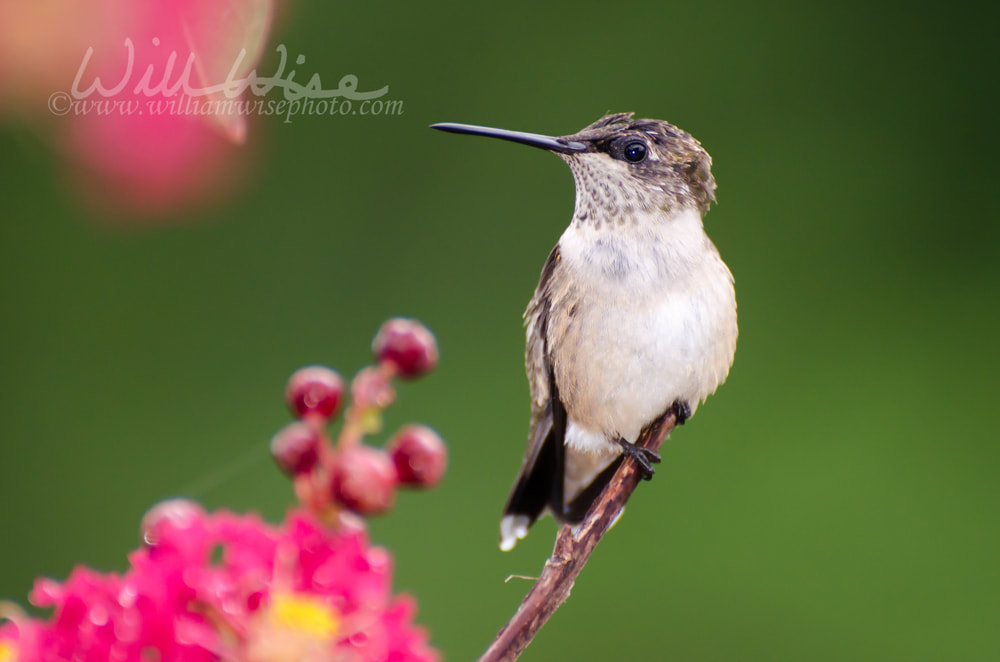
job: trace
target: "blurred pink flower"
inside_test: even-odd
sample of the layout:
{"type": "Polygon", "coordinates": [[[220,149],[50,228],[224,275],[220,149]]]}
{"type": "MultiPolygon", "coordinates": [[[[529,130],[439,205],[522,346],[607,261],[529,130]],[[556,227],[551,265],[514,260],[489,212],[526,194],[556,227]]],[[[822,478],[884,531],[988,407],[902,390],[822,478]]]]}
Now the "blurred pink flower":
{"type": "Polygon", "coordinates": [[[239,169],[233,147],[246,141],[246,117],[230,108],[194,114],[191,103],[227,100],[223,92],[189,95],[176,83],[187,82],[190,89],[199,90],[225,82],[232,69],[234,79],[244,78],[259,62],[273,19],[273,0],[93,0],[87,3],[68,3],[63,0],[0,0],[0,112],[15,115],[38,126],[73,165],[74,186],[95,204],[120,215],[154,218],[175,212],[178,208],[226,193],[239,169]],[[105,114],[79,111],[90,102],[134,102],[105,114]],[[60,117],[49,104],[68,109],[72,92],[80,103],[60,117]],[[154,111],[150,103],[161,102],[154,111]]]}
{"type": "Polygon", "coordinates": [[[166,662],[222,660],[292,662],[347,661],[434,662],[439,655],[427,645],[427,633],[412,624],[414,601],[391,595],[391,558],[384,549],[370,546],[362,526],[355,524],[329,529],[305,513],[291,513],[282,527],[271,527],[255,517],[221,512],[209,515],[192,506],[159,518],[145,534],[149,544],[130,555],[131,568],[122,576],[77,568],[64,583],[39,579],[30,597],[35,605],[54,609],[48,622],[19,617],[0,627],[0,660],[23,662],[58,660],[144,662],[153,659],[166,662]]]}

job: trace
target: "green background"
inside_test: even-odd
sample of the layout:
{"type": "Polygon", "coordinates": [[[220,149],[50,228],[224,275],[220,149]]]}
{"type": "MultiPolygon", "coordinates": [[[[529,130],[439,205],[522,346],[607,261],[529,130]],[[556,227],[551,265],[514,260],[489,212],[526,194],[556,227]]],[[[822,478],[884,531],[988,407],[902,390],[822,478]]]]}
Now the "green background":
{"type": "Polygon", "coordinates": [[[393,514],[372,523],[372,536],[396,555],[396,587],[419,598],[419,618],[449,660],[473,660],[512,613],[530,584],[507,575],[538,575],[556,531],[547,519],[511,554],[496,549],[499,513],[521,458],[528,411],[520,316],[545,258],[572,212],[573,188],[568,169],[553,156],[515,145],[429,131],[432,121],[469,122],[556,134],[572,133],[610,110],[666,119],[697,136],[714,157],[719,201],[705,224],[736,277],[741,335],[730,381],[664,446],[664,463],[587,565],[570,598],[525,653],[523,660],[1000,660],[1000,453],[995,432],[998,314],[997,11],[952,3],[942,10],[860,3],[698,3],[551,5],[356,6],[296,3],[273,36],[333,88],[345,73],[405,104],[401,117],[258,117],[245,150],[254,173],[228,200],[158,227],[110,227],[72,195],[44,142],[12,124],[0,130],[0,593],[23,604],[34,576],[65,577],[76,563],[121,571],[144,510],[159,499],[184,492],[207,504],[280,518],[291,501],[290,484],[272,468],[266,442],[288,419],[281,400],[284,381],[296,367],[319,361],[351,375],[368,361],[368,343],[380,322],[393,315],[417,316],[436,332],[443,357],[435,375],[400,388],[386,431],[412,419],[435,426],[450,443],[447,481],[434,493],[403,493],[393,514]]]}

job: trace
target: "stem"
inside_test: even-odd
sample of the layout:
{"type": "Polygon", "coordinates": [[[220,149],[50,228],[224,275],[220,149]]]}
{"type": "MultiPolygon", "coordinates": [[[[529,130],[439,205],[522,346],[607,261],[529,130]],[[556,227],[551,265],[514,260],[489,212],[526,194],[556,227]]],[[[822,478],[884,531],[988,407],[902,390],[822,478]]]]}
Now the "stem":
{"type": "MultiPolygon", "coordinates": [[[[345,448],[355,446],[361,443],[364,436],[377,431],[368,428],[370,416],[380,417],[382,411],[392,404],[395,398],[395,392],[392,386],[392,380],[397,374],[397,367],[391,361],[383,361],[377,365],[365,368],[356,375],[351,385],[352,401],[345,414],[345,420],[337,439],[337,448],[345,448]]],[[[375,418],[378,423],[380,428],[380,418],[375,418]]]]}
{"type": "MultiPolygon", "coordinates": [[[[477,662],[507,662],[516,660],[551,616],[568,597],[576,579],[599,542],[614,522],[640,480],[639,469],[631,458],[627,457],[621,466],[587,512],[575,535],[568,525],[562,527],[556,539],[553,554],[546,562],[541,575],[511,619],[477,662]]],[[[672,411],[641,431],[635,444],[657,451],[676,424],[676,414],[672,411]]]]}

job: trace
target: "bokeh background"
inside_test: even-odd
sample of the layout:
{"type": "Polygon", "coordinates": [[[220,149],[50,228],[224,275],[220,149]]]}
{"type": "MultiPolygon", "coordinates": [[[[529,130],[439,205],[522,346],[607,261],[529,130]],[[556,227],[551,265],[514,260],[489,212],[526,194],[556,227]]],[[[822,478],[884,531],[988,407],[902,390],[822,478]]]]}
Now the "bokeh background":
{"type": "Polygon", "coordinates": [[[372,524],[372,538],[394,551],[397,588],[418,596],[421,621],[449,660],[474,659],[513,612],[530,583],[507,575],[537,575],[551,548],[556,526],[547,519],[511,554],[496,549],[499,513],[521,458],[528,410],[520,316],[545,258],[571,214],[574,185],[557,158],[513,144],[430,132],[434,121],[462,121],[556,134],[571,133],[611,110],[667,119],[699,137],[714,158],[719,200],[705,225],[736,276],[741,332],[735,366],[726,385],[667,444],[655,480],[640,487],[625,516],[594,554],[569,599],[527,651],[523,660],[1000,660],[1000,457],[996,429],[1000,206],[997,194],[997,10],[958,3],[935,9],[892,3],[675,3],[578,6],[509,2],[498,6],[300,3],[286,5],[268,38],[260,70],[273,71],[278,43],[307,58],[298,77],[319,73],[328,88],[346,74],[405,103],[400,116],[251,118],[236,181],[209,202],[184,205],[151,220],[90,201],[51,144],[59,123],[5,116],[0,137],[0,596],[24,603],[34,576],[65,577],[76,563],[121,571],[143,512],[159,499],[184,493],[215,509],[255,510],[276,521],[291,503],[290,484],[273,469],[266,442],[289,419],[282,402],[283,382],[296,367],[318,361],[352,374],[369,360],[369,340],[385,317],[414,315],[435,330],[443,353],[439,371],[422,382],[402,386],[386,432],[409,420],[430,423],[450,442],[451,466],[444,486],[428,494],[403,493],[393,514],[372,524]]]}

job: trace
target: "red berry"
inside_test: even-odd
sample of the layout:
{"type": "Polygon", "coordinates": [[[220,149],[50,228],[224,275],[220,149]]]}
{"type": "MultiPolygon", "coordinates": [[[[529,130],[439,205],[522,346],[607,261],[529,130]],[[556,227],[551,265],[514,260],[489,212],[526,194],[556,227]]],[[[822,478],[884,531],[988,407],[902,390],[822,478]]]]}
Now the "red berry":
{"type": "Polygon", "coordinates": [[[395,500],[396,473],[391,460],[385,452],[371,447],[361,445],[344,449],[334,460],[331,481],[331,487],[334,500],[351,510],[362,515],[375,515],[385,512],[391,508],[395,500]]]}
{"type": "Polygon", "coordinates": [[[319,432],[304,423],[291,423],[280,430],[272,439],[270,445],[271,453],[280,469],[288,475],[292,476],[311,471],[316,464],[318,459],[319,447],[322,441],[319,432]]]}
{"type": "Polygon", "coordinates": [[[439,358],[436,340],[433,334],[418,321],[406,318],[394,318],[387,321],[381,326],[372,343],[372,350],[377,362],[388,361],[395,365],[399,375],[405,378],[414,378],[424,375],[435,368],[439,358]]]}
{"type": "Polygon", "coordinates": [[[441,437],[432,429],[421,425],[409,425],[398,431],[389,444],[389,452],[393,461],[400,483],[420,487],[432,487],[441,480],[447,465],[447,449],[441,437]]]}
{"type": "Polygon", "coordinates": [[[344,381],[336,371],[322,366],[309,366],[297,370],[290,378],[285,391],[286,403],[294,416],[301,417],[314,412],[325,419],[331,418],[340,405],[344,391],[344,381]]]}

